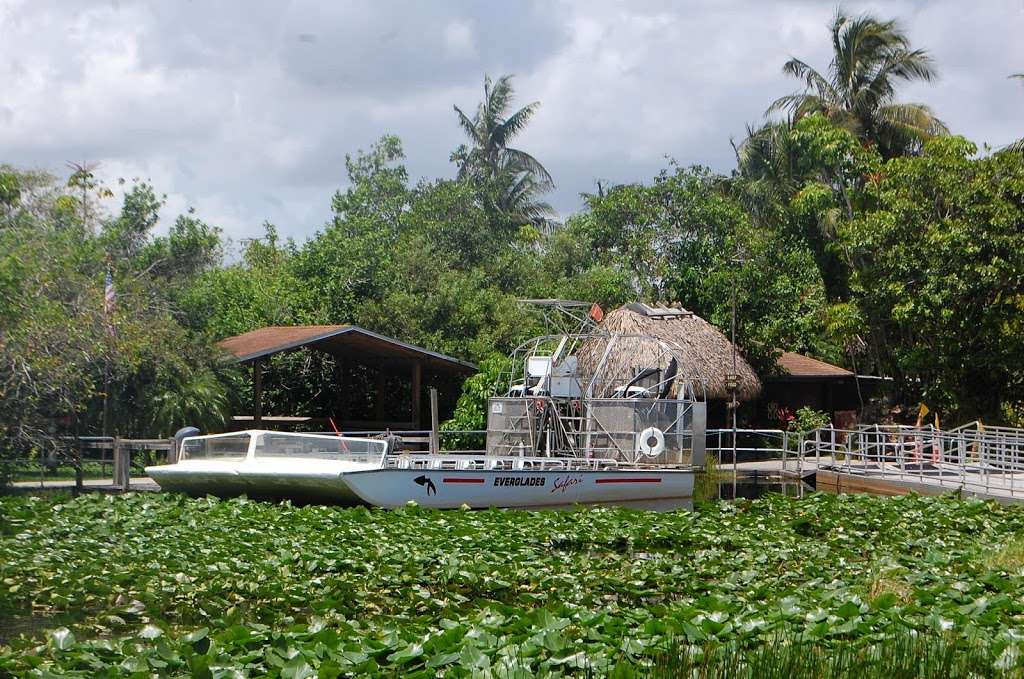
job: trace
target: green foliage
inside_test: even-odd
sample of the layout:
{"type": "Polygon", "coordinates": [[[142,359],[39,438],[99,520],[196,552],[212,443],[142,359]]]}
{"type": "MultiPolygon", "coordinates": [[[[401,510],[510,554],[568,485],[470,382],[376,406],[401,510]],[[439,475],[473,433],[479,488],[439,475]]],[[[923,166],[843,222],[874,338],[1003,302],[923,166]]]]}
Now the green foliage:
{"type": "Polygon", "coordinates": [[[15,172],[4,167],[0,167],[0,203],[8,210],[15,208],[20,199],[21,193],[21,181],[19,175],[15,172]]]}
{"type": "Polygon", "coordinates": [[[102,229],[102,240],[109,258],[116,261],[128,260],[139,256],[149,240],[151,231],[159,221],[159,212],[165,202],[165,196],[157,196],[152,186],[147,182],[136,182],[125,194],[120,214],[115,218],[105,222],[102,229]]]}
{"type": "Polygon", "coordinates": [[[1018,359],[1023,349],[1024,295],[1020,277],[1024,260],[1024,158],[1010,153],[974,159],[975,146],[963,138],[947,137],[927,143],[920,157],[893,159],[886,164],[881,181],[870,190],[879,208],[862,214],[841,231],[842,242],[858,264],[853,280],[856,301],[871,332],[869,339],[883,371],[896,377],[906,403],[922,400],[932,406],[967,417],[999,413],[1000,402],[1020,401],[1024,380],[1018,359]]]}
{"type": "MultiPolygon", "coordinates": [[[[918,655],[905,647],[910,633],[943,640],[982,664],[977,670],[1017,671],[1024,590],[1014,562],[988,558],[1016,540],[1024,524],[1020,508],[953,498],[834,496],[782,497],[704,505],[696,512],[659,513],[612,509],[565,512],[374,510],[183,498],[175,495],[138,494],[115,497],[85,495],[75,498],[0,497],[0,616],[8,618],[31,611],[43,621],[36,638],[10,638],[0,646],[0,673],[105,676],[139,672],[173,676],[226,667],[254,676],[424,675],[469,676],[486,668],[499,677],[505,668],[540,676],[642,673],[653,663],[668,671],[670,655],[713,653],[728,656],[730,646],[757,667],[768,667],[764,645],[800,639],[811,663],[821,655],[869,657],[879,645],[892,651],[891,663],[918,655]]],[[[780,648],[778,659],[794,657],[780,648]]]]}
{"type": "MultiPolygon", "coordinates": [[[[495,353],[478,364],[479,371],[465,381],[452,418],[441,424],[442,431],[453,432],[464,432],[481,431],[487,428],[487,402],[489,398],[508,388],[512,368],[510,357],[495,353]]],[[[444,437],[443,442],[448,449],[468,449],[470,444],[474,443],[479,447],[481,442],[477,441],[470,435],[456,433],[444,437]]]]}
{"type": "Polygon", "coordinates": [[[930,55],[924,49],[911,49],[908,36],[895,21],[884,21],[867,14],[856,17],[848,16],[840,7],[830,27],[833,58],[826,73],[822,74],[800,59],[790,59],[783,67],[783,72],[805,82],[805,91],[779,98],[769,109],[769,113],[785,109],[797,120],[809,115],[819,114],[827,118],[830,124],[856,135],[858,139],[876,145],[886,158],[918,151],[922,143],[935,136],[948,133],[946,126],[923,104],[894,102],[898,84],[916,81],[930,81],[937,76],[930,55]]]}
{"type": "Polygon", "coordinates": [[[180,304],[190,325],[217,339],[242,333],[266,325],[284,325],[316,322],[317,317],[312,310],[312,293],[295,272],[296,248],[292,242],[280,243],[275,228],[270,224],[265,224],[266,236],[248,242],[238,263],[211,269],[201,274],[181,293],[180,304]]]}
{"type": "Polygon", "coordinates": [[[505,75],[492,82],[488,75],[484,80],[484,97],[471,118],[458,107],[454,107],[460,127],[469,139],[469,146],[462,145],[452,153],[451,160],[458,165],[458,178],[474,186],[480,206],[485,210],[493,226],[511,231],[524,224],[547,225],[553,213],[552,207],[537,197],[555,187],[550,174],[537,159],[523,150],[511,147],[512,140],[524,129],[540,106],[540,102],[533,102],[509,114],[509,109],[514,98],[511,75],[505,75]]]}
{"type": "Polygon", "coordinates": [[[738,341],[749,361],[766,372],[773,368],[777,349],[811,351],[830,358],[838,352],[822,331],[822,311],[825,306],[825,292],[811,252],[797,239],[750,220],[740,200],[729,190],[726,179],[703,168],[675,168],[661,172],[652,184],[614,187],[588,198],[588,211],[570,219],[565,227],[550,238],[540,264],[556,291],[586,290],[602,294],[585,297],[613,306],[636,299],[677,301],[725,331],[729,331],[734,278],[739,320],[738,341]]]}
{"type": "Polygon", "coordinates": [[[806,433],[829,425],[830,421],[830,417],[827,413],[815,410],[807,405],[796,410],[793,419],[788,422],[788,429],[793,432],[806,433]]]}
{"type": "Polygon", "coordinates": [[[850,643],[826,644],[795,636],[789,638],[784,635],[756,645],[709,643],[702,646],[680,643],[656,659],[651,675],[660,679],[681,678],[722,679],[776,677],[790,679],[820,679],[824,677],[856,677],[860,679],[974,679],[982,677],[1020,676],[1020,670],[1016,666],[1015,650],[995,658],[989,645],[977,640],[963,641],[950,634],[939,632],[919,633],[913,630],[898,630],[866,647],[850,643]]]}
{"type": "Polygon", "coordinates": [[[400,140],[393,136],[384,136],[367,152],[345,157],[350,185],[346,191],[336,193],[332,201],[333,219],[327,226],[296,253],[293,270],[302,283],[319,318],[332,322],[351,322],[360,304],[369,299],[378,299],[385,293],[396,244],[410,199],[406,168],[400,163],[404,158],[400,140]]]}
{"type": "Polygon", "coordinates": [[[183,425],[195,426],[204,431],[219,431],[228,419],[230,403],[224,381],[210,368],[204,367],[190,372],[184,371],[169,376],[162,388],[147,395],[150,401],[148,407],[152,412],[152,423],[146,430],[157,436],[170,436],[183,425]]]}
{"type": "MultiPolygon", "coordinates": [[[[920,400],[951,414],[1009,421],[1024,398],[1024,372],[1018,367],[1024,290],[1020,290],[1021,154],[1004,152],[982,159],[965,139],[942,137],[943,126],[921,106],[894,102],[898,85],[934,75],[928,54],[910,48],[906,33],[893,22],[838,13],[832,29],[836,56],[825,75],[794,59],[785,68],[808,88],[776,103],[793,111],[792,119],[766,122],[736,147],[737,171],[728,177],[673,162],[649,181],[604,187],[585,197],[585,208],[556,229],[540,196],[554,184],[536,157],[513,145],[539,107],[536,102],[516,109],[511,78],[485,79],[484,99],[470,115],[455,109],[468,143],[453,154],[458,176],[410,182],[399,137],[386,134],[368,149],[345,157],[346,184],[330,198],[331,218],[308,242],[282,241],[271,224],[260,239],[243,239],[239,258],[224,265],[222,233],[189,210],[160,237],[152,234],[165,200],[149,182],[132,181],[114,215],[102,203],[113,194],[99,182],[92,167],[73,165],[66,183],[45,174],[0,165],[0,355],[0,440],[42,441],[55,418],[80,432],[96,430],[105,366],[110,365],[122,433],[211,416],[210,425],[251,389],[241,373],[223,370],[211,341],[267,325],[350,323],[477,363],[543,330],[516,300],[539,297],[578,298],[610,309],[630,301],[678,301],[727,332],[735,290],[740,348],[762,375],[773,371],[778,350],[800,351],[896,379],[897,396],[908,404],[920,400]],[[100,312],[105,269],[112,268],[119,296],[113,336],[100,312]]],[[[288,377],[268,382],[269,408],[335,409],[333,362],[302,353],[274,358],[272,368],[288,377]]],[[[479,421],[469,410],[455,418],[479,421]]]]}
{"type": "MultiPolygon", "coordinates": [[[[151,240],[148,231],[154,224],[159,203],[148,185],[138,185],[126,195],[124,208],[116,217],[106,217],[94,198],[105,193],[88,168],[78,168],[65,187],[47,175],[10,171],[20,188],[17,204],[8,205],[5,227],[0,229],[0,407],[0,456],[26,457],[65,452],[64,436],[102,434],[104,389],[107,393],[109,434],[154,436],[153,423],[159,418],[161,432],[171,431],[201,412],[214,417],[225,410],[225,388],[210,376],[216,358],[201,336],[192,334],[178,322],[173,292],[190,283],[191,268],[158,271],[145,253],[158,249],[160,240],[151,240]],[[106,273],[112,274],[116,298],[108,315],[103,301],[106,273]],[[184,396],[175,413],[162,406],[163,415],[156,415],[156,395],[169,402],[184,396]],[[181,390],[201,382],[206,386],[188,395],[181,390]]],[[[220,251],[216,230],[205,228],[206,251],[220,251]]],[[[179,225],[166,240],[173,243],[190,230],[179,225]]],[[[210,255],[205,266],[217,264],[210,255]]]]}

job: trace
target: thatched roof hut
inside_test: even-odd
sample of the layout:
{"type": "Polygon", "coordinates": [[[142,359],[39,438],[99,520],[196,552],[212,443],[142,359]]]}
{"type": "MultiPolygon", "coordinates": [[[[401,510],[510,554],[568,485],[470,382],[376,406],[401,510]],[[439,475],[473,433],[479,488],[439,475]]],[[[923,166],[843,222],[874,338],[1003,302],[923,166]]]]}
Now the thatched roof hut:
{"type": "MultiPolygon", "coordinates": [[[[645,335],[652,336],[671,346],[677,361],[679,378],[698,378],[703,381],[708,399],[729,399],[730,393],[726,386],[726,376],[732,372],[732,344],[714,325],[680,307],[658,308],[636,303],[621,307],[607,314],[599,326],[603,331],[628,335],[645,335]]],[[[761,384],[754,370],[741,355],[737,353],[738,399],[746,401],[757,399],[761,391],[761,384]]],[[[647,354],[654,356],[662,352],[660,346],[645,347],[636,345],[646,340],[632,339],[628,350],[613,352],[608,361],[645,362],[647,354]]],[[[631,365],[620,368],[632,370],[665,366],[631,365]]],[[[587,361],[585,350],[581,355],[581,361],[587,361]]]]}

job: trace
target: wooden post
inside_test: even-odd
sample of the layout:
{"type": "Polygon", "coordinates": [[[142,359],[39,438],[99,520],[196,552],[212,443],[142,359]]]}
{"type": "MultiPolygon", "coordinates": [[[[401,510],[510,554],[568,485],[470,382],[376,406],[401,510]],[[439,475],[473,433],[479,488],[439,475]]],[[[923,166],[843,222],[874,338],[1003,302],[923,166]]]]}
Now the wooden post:
{"type": "Polygon", "coordinates": [[[440,449],[439,440],[438,403],[438,393],[436,388],[431,387],[429,391],[430,403],[431,430],[430,437],[430,453],[438,453],[440,449]]]}
{"type": "Polygon", "coordinates": [[[422,366],[421,362],[417,361],[413,364],[411,378],[412,414],[413,430],[420,430],[421,426],[421,399],[422,377],[422,366]]]}
{"type": "Polygon", "coordinates": [[[83,455],[81,442],[76,434],[74,446],[75,476],[75,493],[82,491],[84,484],[83,455]]]}
{"type": "Polygon", "coordinates": [[[253,390],[254,426],[258,428],[262,420],[262,359],[256,359],[253,363],[253,390]]]}
{"type": "Polygon", "coordinates": [[[128,448],[122,444],[120,438],[115,437],[113,441],[113,450],[114,472],[113,485],[120,488],[123,491],[128,491],[130,483],[130,452],[128,448]]]}
{"type": "Polygon", "coordinates": [[[120,462],[118,454],[119,446],[117,437],[114,437],[111,443],[112,447],[112,485],[117,486],[120,481],[120,462]]]}
{"type": "Polygon", "coordinates": [[[121,446],[121,467],[122,471],[121,486],[122,491],[128,491],[130,487],[130,475],[131,471],[130,467],[131,461],[131,449],[122,443],[121,446]]]}

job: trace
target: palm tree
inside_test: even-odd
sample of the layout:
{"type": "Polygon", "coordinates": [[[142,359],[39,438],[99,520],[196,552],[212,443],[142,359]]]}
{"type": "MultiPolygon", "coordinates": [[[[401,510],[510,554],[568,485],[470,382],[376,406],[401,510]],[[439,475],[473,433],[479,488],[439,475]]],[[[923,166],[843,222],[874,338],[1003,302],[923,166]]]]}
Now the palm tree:
{"type": "MultiPolygon", "coordinates": [[[[1008,145],[1005,150],[1015,152],[1024,153],[1024,137],[1008,145]]],[[[1024,73],[1020,73],[1014,74],[1008,77],[1012,78],[1024,80],[1024,73]]]]}
{"type": "Polygon", "coordinates": [[[458,179],[477,182],[489,197],[487,201],[497,212],[515,220],[533,223],[546,223],[553,212],[548,204],[536,199],[537,195],[550,191],[554,186],[551,176],[539,161],[527,152],[509,146],[515,136],[522,131],[540,106],[540,102],[533,102],[508,115],[514,95],[510,75],[504,75],[494,82],[486,75],[484,81],[484,97],[471,119],[458,106],[454,107],[460,125],[470,141],[470,146],[461,145],[451,157],[458,165],[458,179]]]}
{"type": "Polygon", "coordinates": [[[766,223],[771,221],[771,214],[778,206],[787,204],[799,188],[802,179],[798,168],[799,156],[791,135],[792,123],[789,119],[776,122],[770,121],[758,128],[747,125],[746,137],[739,145],[731,141],[737,162],[737,175],[731,182],[738,198],[744,202],[749,212],[759,221],[766,223]]]}
{"type": "Polygon", "coordinates": [[[793,120],[788,119],[781,121],[768,121],[758,129],[748,125],[746,138],[739,144],[732,143],[737,162],[737,171],[727,184],[731,194],[742,203],[755,223],[797,235],[806,244],[816,261],[829,299],[843,299],[848,293],[849,267],[833,244],[842,213],[838,208],[827,210],[814,224],[795,219],[789,203],[808,179],[814,179],[815,175],[801,167],[799,151],[793,136],[793,120]]]}
{"type": "Polygon", "coordinates": [[[933,136],[947,134],[948,129],[925,104],[913,103],[898,103],[894,101],[896,86],[903,82],[921,81],[930,82],[937,76],[931,57],[924,49],[910,49],[908,36],[895,21],[881,21],[870,14],[850,18],[839,8],[831,26],[833,57],[825,76],[800,59],[792,58],[783,66],[784,73],[805,81],[805,90],[777,99],[768,110],[768,114],[787,108],[795,120],[814,113],[822,113],[835,124],[849,130],[863,140],[877,144],[885,158],[916,151],[924,141],[933,136]]]}

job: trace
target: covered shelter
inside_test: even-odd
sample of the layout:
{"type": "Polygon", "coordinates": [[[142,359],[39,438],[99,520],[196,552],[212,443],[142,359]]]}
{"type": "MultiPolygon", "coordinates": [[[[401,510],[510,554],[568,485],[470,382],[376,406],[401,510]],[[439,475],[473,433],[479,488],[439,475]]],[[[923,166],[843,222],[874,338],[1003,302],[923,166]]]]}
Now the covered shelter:
{"type": "Polygon", "coordinates": [[[268,416],[264,411],[264,381],[269,359],[276,355],[306,349],[327,354],[333,358],[326,405],[330,413],[323,413],[321,430],[328,416],[346,430],[421,430],[430,424],[429,402],[425,395],[429,386],[435,386],[439,393],[439,419],[446,419],[451,416],[464,379],[477,370],[473,364],[352,325],[304,325],[300,326],[268,326],[222,340],[217,344],[231,356],[233,362],[251,365],[253,394],[251,415],[234,418],[251,421],[257,426],[266,422],[281,424],[319,419],[314,417],[268,416]]]}
{"type": "Polygon", "coordinates": [[[766,377],[764,398],[766,402],[793,412],[802,407],[808,407],[827,413],[836,426],[851,424],[862,404],[863,393],[859,390],[858,377],[854,372],[809,356],[793,352],[782,352],[776,363],[776,374],[766,377]]]}
{"type": "MultiPolygon", "coordinates": [[[[732,398],[730,379],[733,369],[733,346],[727,337],[710,323],[677,304],[670,306],[653,306],[637,302],[613,310],[604,317],[599,327],[603,331],[628,335],[649,335],[672,345],[679,359],[678,376],[697,380],[703,385],[708,406],[708,426],[724,425],[727,414],[727,404],[732,398]]],[[[756,372],[737,350],[735,354],[736,394],[738,401],[753,401],[759,398],[762,388],[756,372]]],[[[610,357],[611,361],[626,359],[643,362],[643,347],[639,350],[624,351],[610,357]]],[[[638,372],[648,367],[643,364],[627,367],[638,372]]]]}

